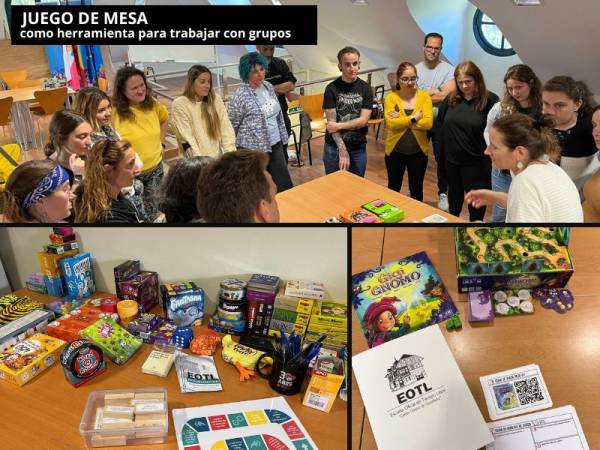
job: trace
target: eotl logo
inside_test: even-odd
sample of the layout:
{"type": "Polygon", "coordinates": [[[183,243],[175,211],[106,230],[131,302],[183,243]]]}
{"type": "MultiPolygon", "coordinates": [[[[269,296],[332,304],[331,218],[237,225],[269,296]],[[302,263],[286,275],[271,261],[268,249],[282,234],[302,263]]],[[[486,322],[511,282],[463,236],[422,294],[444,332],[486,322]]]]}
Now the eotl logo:
{"type": "Polygon", "coordinates": [[[390,390],[393,392],[402,391],[395,395],[400,404],[404,403],[432,390],[424,381],[418,384],[417,383],[427,377],[423,363],[423,358],[417,355],[402,355],[401,359],[395,359],[391,366],[387,369],[387,373],[385,376],[388,380],[390,390]]]}

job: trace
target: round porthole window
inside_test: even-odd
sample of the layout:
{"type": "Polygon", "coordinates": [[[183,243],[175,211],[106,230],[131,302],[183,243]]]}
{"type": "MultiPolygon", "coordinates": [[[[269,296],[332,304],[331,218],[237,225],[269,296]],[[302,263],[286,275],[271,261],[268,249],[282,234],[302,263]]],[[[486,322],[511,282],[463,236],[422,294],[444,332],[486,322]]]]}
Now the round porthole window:
{"type": "Polygon", "coordinates": [[[493,20],[479,9],[477,9],[474,16],[473,23],[473,28],[475,37],[480,46],[488,53],[493,55],[502,57],[515,55],[516,53],[508,41],[493,20]]]}

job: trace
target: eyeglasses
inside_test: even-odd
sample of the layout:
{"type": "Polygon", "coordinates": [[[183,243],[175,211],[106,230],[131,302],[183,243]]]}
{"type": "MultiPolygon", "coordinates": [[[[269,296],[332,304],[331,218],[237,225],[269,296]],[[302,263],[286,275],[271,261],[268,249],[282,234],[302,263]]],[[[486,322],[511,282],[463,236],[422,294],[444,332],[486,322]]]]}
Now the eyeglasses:
{"type": "Polygon", "coordinates": [[[441,51],[442,47],[435,47],[427,45],[426,47],[425,45],[425,49],[429,51],[436,52],[437,52],[441,51]]]}
{"type": "Polygon", "coordinates": [[[413,76],[415,77],[400,77],[399,80],[404,83],[413,82],[417,82],[418,80],[418,76],[413,76]]]}

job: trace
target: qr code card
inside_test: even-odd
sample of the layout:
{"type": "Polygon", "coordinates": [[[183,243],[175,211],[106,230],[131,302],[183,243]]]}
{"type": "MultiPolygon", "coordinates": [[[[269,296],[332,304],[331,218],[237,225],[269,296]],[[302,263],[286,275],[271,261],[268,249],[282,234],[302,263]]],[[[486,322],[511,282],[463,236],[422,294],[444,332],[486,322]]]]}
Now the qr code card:
{"type": "Polygon", "coordinates": [[[439,214],[436,213],[434,214],[426,217],[421,220],[421,222],[426,223],[441,223],[446,222],[449,220],[448,219],[439,214]]]}
{"type": "Polygon", "coordinates": [[[551,407],[552,401],[538,365],[529,365],[486,376],[480,378],[490,418],[496,420],[551,407]]]}

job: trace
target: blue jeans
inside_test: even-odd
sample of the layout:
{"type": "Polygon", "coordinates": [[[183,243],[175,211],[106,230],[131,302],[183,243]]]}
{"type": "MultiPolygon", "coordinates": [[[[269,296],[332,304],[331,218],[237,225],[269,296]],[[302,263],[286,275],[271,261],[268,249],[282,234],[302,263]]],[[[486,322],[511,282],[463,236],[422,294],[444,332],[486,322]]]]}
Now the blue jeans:
{"type": "MultiPolygon", "coordinates": [[[[495,192],[502,192],[507,193],[509,189],[512,179],[510,172],[506,173],[507,172],[499,170],[493,168],[492,171],[491,178],[492,190],[495,192]]],[[[496,203],[493,208],[493,210],[491,218],[491,222],[505,222],[506,218],[506,208],[503,207],[496,203]]]]}
{"type": "MultiPolygon", "coordinates": [[[[367,161],[367,156],[366,143],[365,143],[355,147],[347,147],[350,158],[350,164],[349,171],[359,176],[364,177],[366,171],[367,161]]],[[[339,154],[337,146],[325,143],[323,154],[323,160],[325,168],[325,173],[329,174],[339,170],[339,154]]]]}

